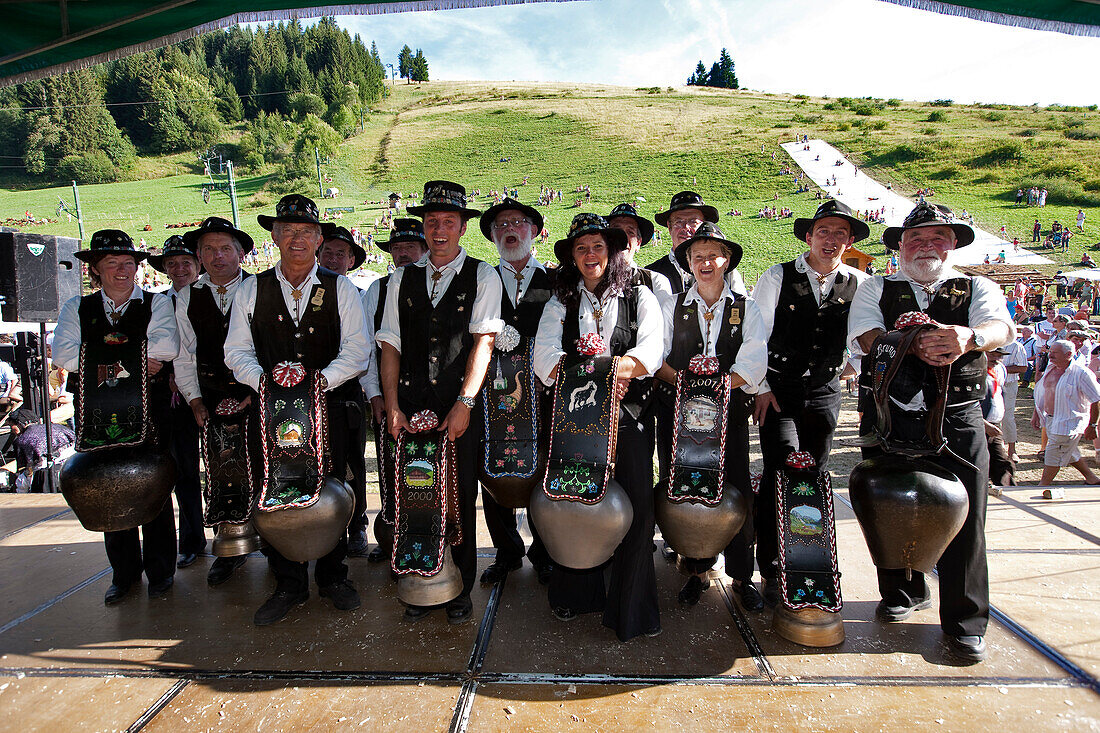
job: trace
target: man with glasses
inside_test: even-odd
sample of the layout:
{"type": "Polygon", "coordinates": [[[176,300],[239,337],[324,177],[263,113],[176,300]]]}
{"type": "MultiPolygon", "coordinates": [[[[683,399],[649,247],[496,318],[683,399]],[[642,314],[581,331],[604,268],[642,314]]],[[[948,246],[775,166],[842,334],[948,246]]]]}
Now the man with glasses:
{"type": "MultiPolygon", "coordinates": [[[[673,196],[668,210],[658,213],[655,217],[656,224],[668,227],[672,242],[669,254],[646,266],[647,270],[657,272],[668,278],[673,293],[683,293],[691,284],[693,279],[690,273],[683,270],[677,261],[674,254],[677,246],[694,235],[699,226],[705,221],[718,224],[719,218],[718,211],[715,207],[705,204],[700,194],[692,191],[683,191],[673,196]]],[[[734,268],[727,275],[728,284],[733,292],[743,294],[747,293],[744,281],[738,270],[734,268]]]]}

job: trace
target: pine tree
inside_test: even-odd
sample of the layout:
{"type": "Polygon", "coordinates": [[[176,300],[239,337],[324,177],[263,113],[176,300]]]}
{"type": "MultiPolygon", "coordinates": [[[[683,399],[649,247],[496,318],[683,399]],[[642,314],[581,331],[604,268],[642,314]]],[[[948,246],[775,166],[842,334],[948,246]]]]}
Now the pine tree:
{"type": "Polygon", "coordinates": [[[416,53],[410,63],[410,72],[409,76],[411,81],[421,82],[425,82],[429,80],[428,62],[424,56],[421,49],[417,49],[416,53]]]}
{"type": "Polygon", "coordinates": [[[403,78],[408,79],[411,73],[410,64],[413,56],[411,48],[406,44],[399,53],[398,58],[398,75],[403,78]]]}
{"type": "Polygon", "coordinates": [[[705,86],[707,82],[707,72],[702,60],[699,60],[694,73],[687,79],[687,85],[692,86],[705,86]]]}

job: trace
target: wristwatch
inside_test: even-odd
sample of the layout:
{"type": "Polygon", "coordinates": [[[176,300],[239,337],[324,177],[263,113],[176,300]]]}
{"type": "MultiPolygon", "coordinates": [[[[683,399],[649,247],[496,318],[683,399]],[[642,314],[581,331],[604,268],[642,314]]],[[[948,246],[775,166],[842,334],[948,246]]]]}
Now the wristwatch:
{"type": "Polygon", "coordinates": [[[476,404],[476,399],[472,397],[464,396],[460,395],[456,401],[462,403],[468,408],[472,410],[476,404]]]}
{"type": "Polygon", "coordinates": [[[975,350],[983,350],[987,342],[986,337],[975,329],[972,329],[972,338],[975,344],[975,350]]]}

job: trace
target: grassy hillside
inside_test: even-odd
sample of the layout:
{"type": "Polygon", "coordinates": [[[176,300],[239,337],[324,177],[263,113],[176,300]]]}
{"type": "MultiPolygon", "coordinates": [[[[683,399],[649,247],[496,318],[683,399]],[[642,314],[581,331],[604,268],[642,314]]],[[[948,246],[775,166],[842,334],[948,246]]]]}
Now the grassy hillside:
{"type": "MultiPolygon", "coordinates": [[[[325,173],[343,194],[335,206],[357,205],[344,222],[372,226],[380,209],[362,202],[382,200],[391,190],[409,194],[431,178],[449,178],[484,193],[521,184],[520,199],[534,201],[542,184],[562,189],[565,200],[544,209],[553,238],[563,234],[573,214],[583,209],[605,213],[622,200],[635,200],[648,217],[664,208],[673,193],[688,187],[699,191],[722,212],[740,209],[743,217],[722,216],[722,229],[746,248],[743,270],[750,280],[769,265],[800,251],[791,233],[792,220],[763,221],[754,216],[763,205],[786,206],[803,216],[815,208],[813,193],[794,194],[793,178],[778,173],[789,160],[778,144],[802,133],[823,138],[846,153],[867,173],[905,193],[933,185],[937,201],[971,212],[982,227],[996,232],[1002,224],[1026,242],[1037,210],[1013,205],[1017,187],[1044,184],[1051,192],[1050,202],[1040,215],[1045,230],[1054,219],[1071,225],[1080,206],[1088,216],[1085,234],[1078,234],[1064,260],[1076,261],[1084,248],[1100,241],[1100,117],[1095,110],[912,103],[894,100],[826,99],[707,89],[630,89],[590,85],[463,83],[439,82],[397,86],[366,122],[366,130],[345,143],[338,158],[325,165],[325,173]],[[579,209],[572,208],[575,187],[590,185],[593,201],[579,209]]],[[[117,225],[157,246],[167,235],[165,223],[200,219],[209,214],[229,215],[228,199],[217,192],[207,206],[198,195],[203,177],[187,173],[154,180],[80,188],[87,230],[117,225]]],[[[0,219],[29,210],[37,216],[54,213],[58,194],[70,201],[72,193],[64,187],[32,191],[0,191],[0,219]]],[[[240,178],[242,224],[256,236],[262,235],[254,216],[273,208],[272,196],[257,193],[265,179],[258,175],[240,178]]],[[[473,226],[464,243],[480,256],[491,256],[491,247],[473,226]]],[[[146,170],[170,172],[182,161],[145,161],[146,170]]],[[[76,223],[63,222],[37,230],[75,235],[76,223]]],[[[865,250],[881,256],[882,245],[870,244],[865,250]]],[[[659,252],[641,253],[642,262],[658,257],[659,252]]]]}

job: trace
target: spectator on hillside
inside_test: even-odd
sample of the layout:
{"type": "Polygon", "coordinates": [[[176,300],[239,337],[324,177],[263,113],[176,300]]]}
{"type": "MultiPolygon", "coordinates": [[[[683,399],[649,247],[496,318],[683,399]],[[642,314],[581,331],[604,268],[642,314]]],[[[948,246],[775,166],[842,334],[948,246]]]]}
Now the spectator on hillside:
{"type": "MultiPolygon", "coordinates": [[[[1077,448],[1081,438],[1092,440],[1097,437],[1095,425],[1098,418],[1098,404],[1100,400],[1100,386],[1093,372],[1073,360],[1074,348],[1070,341],[1056,340],[1049,349],[1050,365],[1035,387],[1035,407],[1031,421],[1034,428],[1044,428],[1048,437],[1044,458],[1044,468],[1039,486],[1051,487],[1061,467],[1072,466],[1078,471],[1089,485],[1100,484],[1100,478],[1089,467],[1077,448]]],[[[1043,489],[1043,499],[1060,499],[1065,497],[1064,488],[1043,489]]]]}
{"type": "Polygon", "coordinates": [[[1060,300],[1065,299],[1066,295],[1066,289],[1068,285],[1068,278],[1063,274],[1061,270],[1058,270],[1054,280],[1056,287],[1056,297],[1060,300]]]}
{"type": "Polygon", "coordinates": [[[1078,231],[1083,231],[1083,227],[1086,217],[1086,216],[1082,208],[1078,210],[1076,220],[1076,224],[1078,231]]]}
{"type": "Polygon", "coordinates": [[[1033,234],[1032,242],[1040,242],[1041,227],[1040,220],[1036,218],[1032,228],[1033,234]]]}

